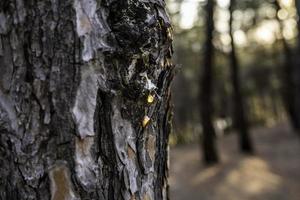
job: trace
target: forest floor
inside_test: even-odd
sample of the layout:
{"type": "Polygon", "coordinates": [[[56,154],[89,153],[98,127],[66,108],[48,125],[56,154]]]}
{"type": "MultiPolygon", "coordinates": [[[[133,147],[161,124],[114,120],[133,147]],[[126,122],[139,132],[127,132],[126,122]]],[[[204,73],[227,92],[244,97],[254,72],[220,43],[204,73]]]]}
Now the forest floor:
{"type": "Polygon", "coordinates": [[[197,145],[189,145],[176,147],[171,149],[170,180],[170,184],[171,200],[300,200],[300,140],[295,133],[292,132],[288,125],[283,124],[268,128],[256,128],[252,130],[252,136],[254,141],[256,152],[254,156],[249,156],[241,155],[238,150],[236,134],[231,134],[218,138],[219,151],[221,155],[221,164],[213,167],[206,167],[202,164],[200,151],[197,145]]]}

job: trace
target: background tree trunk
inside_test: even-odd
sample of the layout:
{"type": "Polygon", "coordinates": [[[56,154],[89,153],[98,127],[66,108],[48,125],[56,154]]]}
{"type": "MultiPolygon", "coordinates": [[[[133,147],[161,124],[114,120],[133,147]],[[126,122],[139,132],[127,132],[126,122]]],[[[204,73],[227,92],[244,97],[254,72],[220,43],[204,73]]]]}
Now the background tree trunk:
{"type": "Polygon", "coordinates": [[[200,114],[202,122],[203,131],[203,135],[201,139],[202,146],[203,158],[206,164],[213,164],[217,163],[219,159],[216,148],[216,135],[212,120],[213,110],[212,100],[213,88],[213,64],[214,50],[213,43],[214,21],[213,17],[214,15],[214,0],[207,0],[206,11],[207,14],[206,19],[206,40],[205,47],[204,60],[203,67],[201,66],[203,70],[201,74],[203,76],[200,80],[200,114]]]}
{"type": "Polygon", "coordinates": [[[229,22],[230,32],[231,43],[230,60],[231,73],[231,77],[233,92],[233,100],[234,104],[233,107],[234,111],[233,112],[233,119],[234,127],[238,129],[239,133],[239,138],[240,148],[242,152],[248,153],[252,153],[253,151],[253,147],[251,139],[249,135],[249,131],[248,122],[247,123],[244,107],[243,97],[241,91],[240,85],[241,85],[239,78],[239,67],[235,46],[233,34],[234,34],[233,25],[233,13],[235,4],[235,0],[231,0],[229,9],[230,11],[230,18],[229,22]]]}
{"type": "Polygon", "coordinates": [[[171,26],[162,0],[121,0],[73,0],[48,0],[40,1],[28,0],[0,1],[0,160],[0,199],[18,200],[25,199],[52,199],[56,200],[67,199],[167,199],[167,180],[168,138],[170,131],[171,112],[169,87],[173,74],[173,66],[170,61],[172,52],[171,45],[171,26]]]}
{"type": "MultiPolygon", "coordinates": [[[[299,130],[300,128],[300,122],[298,118],[298,115],[295,108],[296,104],[295,101],[296,95],[294,79],[293,75],[295,69],[293,59],[293,55],[291,49],[288,44],[284,37],[283,33],[284,27],[283,23],[279,18],[277,14],[276,18],[280,26],[281,38],[281,40],[285,57],[284,64],[284,65],[280,71],[282,71],[282,85],[281,90],[283,102],[291,124],[295,130],[299,130]]],[[[274,1],[274,3],[277,13],[280,11],[280,6],[278,1],[274,1]]]]}
{"type": "MultiPolygon", "coordinates": [[[[295,60],[294,75],[293,79],[295,82],[295,102],[295,111],[297,114],[297,121],[299,125],[300,123],[300,117],[298,113],[300,113],[300,66],[300,57],[299,59],[300,51],[300,34],[298,34],[297,45],[297,51],[295,55],[295,60]]],[[[295,1],[296,5],[296,8],[298,16],[297,26],[298,28],[298,33],[300,30],[300,23],[299,19],[300,13],[300,1],[298,0],[295,1]]],[[[297,130],[298,134],[300,134],[300,130],[297,130]]]]}

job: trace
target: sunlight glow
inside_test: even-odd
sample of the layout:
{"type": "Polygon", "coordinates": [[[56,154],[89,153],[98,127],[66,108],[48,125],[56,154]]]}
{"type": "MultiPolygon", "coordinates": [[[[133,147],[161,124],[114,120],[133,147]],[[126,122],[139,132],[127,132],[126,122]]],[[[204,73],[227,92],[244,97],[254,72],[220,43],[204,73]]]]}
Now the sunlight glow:
{"type": "Polygon", "coordinates": [[[285,38],[289,40],[290,39],[292,39],[296,37],[297,33],[297,31],[295,31],[297,28],[297,21],[296,23],[295,19],[289,19],[284,22],[284,27],[283,34],[285,38]]]}
{"type": "Polygon", "coordinates": [[[173,1],[174,0],[170,0],[167,5],[167,6],[171,13],[173,13],[177,11],[178,7],[178,3],[173,1]]]}
{"type": "MultiPolygon", "coordinates": [[[[235,21],[234,26],[234,30],[238,30],[234,32],[234,37],[236,45],[240,46],[244,46],[248,43],[254,40],[259,43],[267,45],[271,44],[277,40],[279,29],[278,23],[274,23],[274,20],[269,20],[275,18],[276,14],[280,20],[284,21],[284,25],[283,34],[286,39],[292,39],[297,34],[294,19],[292,19],[295,14],[295,9],[289,9],[294,6],[294,0],[280,0],[280,4],[284,7],[281,8],[277,14],[276,11],[273,7],[262,7],[260,11],[265,16],[270,19],[264,21],[257,26],[250,34],[245,32],[241,30],[241,26],[246,23],[251,22],[251,20],[255,14],[253,10],[249,9],[243,12],[237,10],[233,13],[235,21]]],[[[169,9],[175,11],[179,9],[180,16],[178,19],[179,25],[181,29],[191,29],[198,21],[198,8],[199,2],[203,4],[205,0],[185,0],[180,4],[174,0],[169,0],[169,9]]],[[[215,25],[216,31],[220,33],[220,40],[223,45],[227,46],[231,43],[228,35],[229,27],[228,21],[229,17],[228,7],[229,7],[230,0],[216,0],[218,6],[215,11],[215,25]]]]}
{"type": "Polygon", "coordinates": [[[244,31],[240,30],[236,30],[238,31],[235,31],[233,36],[234,38],[235,43],[239,46],[245,46],[247,43],[247,37],[244,31]]]}
{"type": "Polygon", "coordinates": [[[293,0],[280,0],[280,2],[283,6],[288,7],[292,6],[293,4],[293,0]]]}
{"type": "Polygon", "coordinates": [[[217,31],[221,33],[225,33],[229,31],[229,25],[228,23],[230,16],[229,12],[226,10],[217,10],[216,15],[217,20],[215,20],[215,27],[217,31]]]}
{"type": "Polygon", "coordinates": [[[258,41],[265,43],[269,43],[270,44],[274,42],[275,41],[275,37],[272,31],[268,29],[265,27],[260,27],[256,30],[256,34],[255,32],[258,41]]]}
{"type": "Polygon", "coordinates": [[[221,8],[225,8],[229,7],[230,0],[217,0],[218,7],[219,5],[221,8]]]}
{"type": "Polygon", "coordinates": [[[286,9],[280,9],[278,13],[277,14],[279,19],[282,20],[286,20],[288,17],[288,13],[286,9]]]}
{"type": "Polygon", "coordinates": [[[255,31],[255,36],[257,41],[262,43],[265,44],[272,44],[276,39],[276,31],[277,33],[279,29],[278,24],[276,21],[270,21],[270,20],[262,23],[255,31]]]}
{"type": "Polygon", "coordinates": [[[196,1],[184,1],[181,6],[180,11],[181,18],[180,21],[180,27],[184,29],[188,29],[192,28],[197,18],[198,4],[198,2],[196,1]]]}
{"type": "Polygon", "coordinates": [[[229,46],[231,42],[231,39],[229,34],[228,33],[224,33],[220,35],[220,39],[223,45],[225,46],[229,46]]]}
{"type": "MultiPolygon", "coordinates": [[[[199,2],[203,2],[205,0],[185,0],[187,1],[183,1],[180,8],[180,16],[181,14],[180,23],[180,27],[184,29],[188,29],[192,28],[194,24],[197,19],[198,5],[199,2]]],[[[228,0],[217,0],[217,3],[219,7],[223,8],[227,8],[229,5],[230,1],[228,0]]]]}

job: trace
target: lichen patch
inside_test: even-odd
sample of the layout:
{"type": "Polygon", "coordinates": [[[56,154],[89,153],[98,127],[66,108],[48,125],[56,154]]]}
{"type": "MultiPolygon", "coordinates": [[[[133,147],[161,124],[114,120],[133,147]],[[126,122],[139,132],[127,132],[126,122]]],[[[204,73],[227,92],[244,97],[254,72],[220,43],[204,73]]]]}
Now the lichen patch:
{"type": "Polygon", "coordinates": [[[82,72],[81,79],[82,79],[79,87],[77,91],[77,94],[75,104],[72,110],[73,115],[76,123],[77,124],[78,134],[79,134],[81,138],[85,138],[87,136],[93,136],[95,135],[94,130],[94,115],[96,107],[96,102],[98,87],[97,76],[92,69],[88,68],[87,69],[83,69],[84,71],[82,72]]]}

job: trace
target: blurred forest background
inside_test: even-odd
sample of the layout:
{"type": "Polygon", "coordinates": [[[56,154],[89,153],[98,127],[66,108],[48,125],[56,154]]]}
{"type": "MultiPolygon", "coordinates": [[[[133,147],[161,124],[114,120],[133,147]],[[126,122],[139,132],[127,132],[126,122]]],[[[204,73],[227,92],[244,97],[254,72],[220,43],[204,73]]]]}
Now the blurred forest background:
{"type": "Polygon", "coordinates": [[[174,120],[174,132],[170,140],[172,148],[171,155],[171,199],[214,199],[218,200],[265,199],[299,199],[300,195],[300,36],[299,32],[300,28],[300,1],[286,0],[167,0],[167,6],[173,22],[174,34],[174,62],[177,66],[177,75],[173,84],[174,120]]]}

